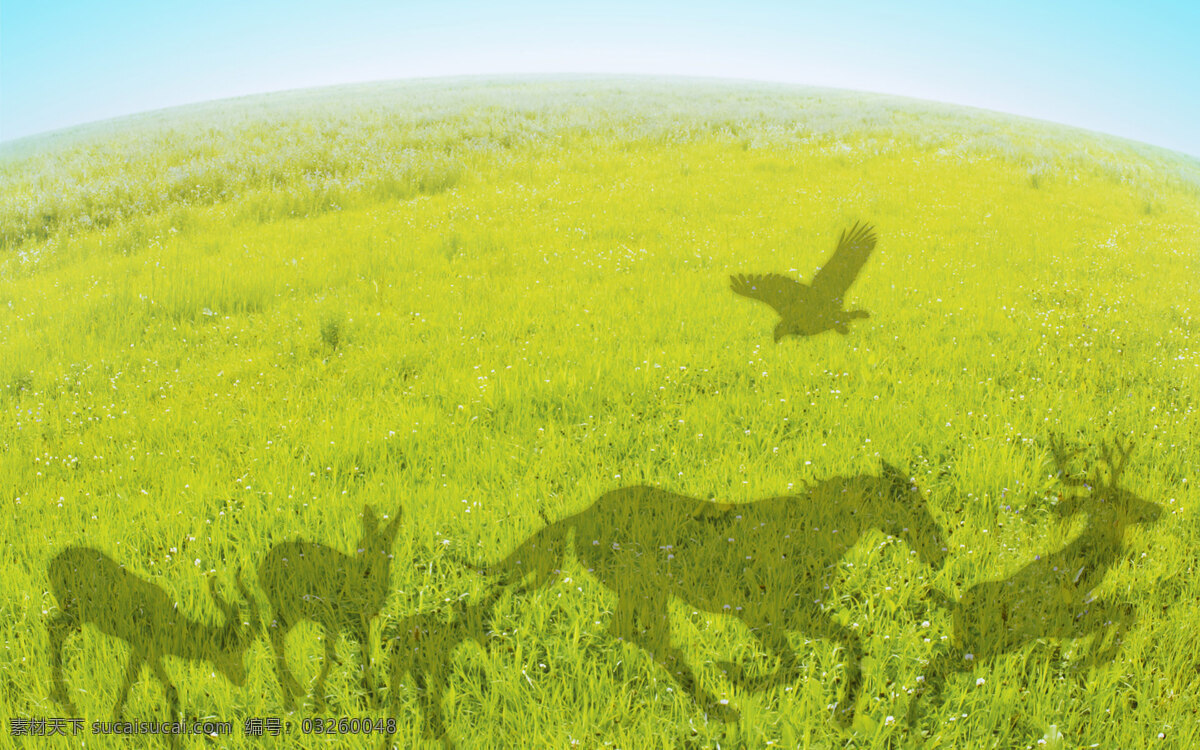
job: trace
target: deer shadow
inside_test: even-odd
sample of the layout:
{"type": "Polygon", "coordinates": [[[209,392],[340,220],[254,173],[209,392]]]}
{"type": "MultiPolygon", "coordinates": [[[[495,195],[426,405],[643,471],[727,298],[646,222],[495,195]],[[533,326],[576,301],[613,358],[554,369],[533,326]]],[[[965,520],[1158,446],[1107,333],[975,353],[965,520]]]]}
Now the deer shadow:
{"type": "Polygon", "coordinates": [[[1114,659],[1125,634],[1137,620],[1134,605],[1115,599],[1098,597],[1092,592],[1101,585],[1108,571],[1125,557],[1124,536],[1130,525],[1155,523],[1161,516],[1161,507],[1117,486],[1132,448],[1126,446],[1102,447],[1102,462],[1108,466],[1107,482],[1095,474],[1083,479],[1071,479],[1066,469],[1070,457],[1056,441],[1051,445],[1064,487],[1089,489],[1090,494],[1061,499],[1051,510],[1062,519],[1083,513],[1088,517],[1084,529],[1059,551],[1039,556],[1009,577],[974,584],[957,601],[938,592],[931,592],[953,615],[953,634],[950,647],[939,652],[929,664],[921,687],[913,694],[908,711],[908,723],[915,727],[920,720],[922,700],[936,701],[950,678],[1042,639],[1091,639],[1089,654],[1074,668],[1087,671],[1114,659]]]}
{"type": "Polygon", "coordinates": [[[313,690],[313,699],[318,708],[324,706],[326,680],[332,664],[337,662],[336,651],[338,636],[344,632],[359,643],[363,688],[373,701],[378,701],[370,663],[370,624],[382,608],[390,591],[391,551],[399,525],[400,513],[382,528],[372,509],[364,505],[362,536],[355,554],[347,554],[322,544],[299,540],[273,546],[258,567],[258,580],[275,614],[268,628],[285,710],[294,710],[296,697],[306,693],[289,670],[286,657],[286,638],[291,629],[301,622],[312,621],[322,627],[325,652],[325,658],[313,690]]]}
{"type": "Polygon", "coordinates": [[[734,720],[739,712],[704,689],[672,639],[668,605],[673,597],[707,612],[735,616],[743,621],[762,647],[779,662],[771,674],[752,680],[733,662],[719,664],[735,683],[754,691],[792,683],[803,674],[803,664],[788,640],[791,632],[831,641],[842,649],[845,673],[834,715],[840,725],[851,723],[861,681],[862,643],[856,632],[834,620],[832,587],[837,583],[837,564],[868,530],[877,529],[905,541],[922,561],[939,570],[946,557],[944,535],[917,488],[899,471],[885,463],[880,474],[834,477],[815,484],[805,495],[774,497],[736,505],[697,499],[646,485],[610,491],[580,512],[548,525],[494,565],[471,566],[503,583],[530,580],[529,588],[550,583],[561,570],[570,540],[579,563],[618,598],[607,630],[614,638],[638,645],[666,669],[699,707],[719,719],[734,720]]]}
{"type": "MultiPolygon", "coordinates": [[[[129,644],[130,655],[113,712],[113,721],[120,720],[131,686],[137,681],[143,666],[148,666],[163,687],[171,709],[171,721],[180,720],[179,694],[163,667],[163,657],[171,656],[190,661],[210,663],[235,686],[243,686],[246,679],[244,652],[255,639],[260,628],[257,605],[243,583],[240,569],[236,578],[238,590],[250,609],[250,621],[243,621],[238,607],[232,606],[218,594],[215,578],[207,579],[211,598],[224,617],[224,624],[212,624],[188,616],[162,587],[138,577],[102,551],[86,547],[69,547],[58,553],[48,565],[48,578],[60,610],[48,616],[46,623],[49,638],[53,689],[51,697],[73,715],[80,715],[70,696],[63,675],[63,648],[68,636],[86,624],[129,644]]],[[[172,734],[172,745],[178,744],[178,736],[172,734]]]]}
{"type": "MultiPolygon", "coordinates": [[[[445,691],[449,683],[455,651],[464,644],[472,641],[485,650],[491,635],[491,616],[498,600],[505,590],[501,587],[494,587],[481,600],[473,602],[464,596],[446,607],[410,616],[385,627],[383,639],[389,657],[389,698],[390,716],[394,719],[398,716],[403,678],[406,674],[412,678],[424,721],[423,735],[430,739],[440,739],[446,747],[454,747],[453,739],[448,735],[442,708],[445,691]]],[[[390,740],[385,736],[379,748],[384,749],[390,740]]]]}

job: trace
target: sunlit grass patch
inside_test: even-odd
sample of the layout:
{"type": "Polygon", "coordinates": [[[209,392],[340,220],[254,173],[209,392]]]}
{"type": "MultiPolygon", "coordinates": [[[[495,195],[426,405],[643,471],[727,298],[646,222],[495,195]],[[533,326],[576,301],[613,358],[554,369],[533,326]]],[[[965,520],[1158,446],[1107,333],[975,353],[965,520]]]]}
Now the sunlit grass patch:
{"type": "MultiPolygon", "coordinates": [[[[845,656],[829,639],[789,636],[805,668],[795,680],[759,691],[737,684],[717,663],[730,660],[760,678],[775,664],[741,620],[674,601],[669,610],[676,641],[706,691],[730,701],[742,718],[729,724],[709,718],[646,650],[608,635],[617,597],[569,553],[554,583],[498,600],[488,652],[468,642],[452,654],[443,715],[460,746],[710,747],[749,746],[1038,746],[1039,739],[1086,747],[1188,746],[1198,741],[1194,619],[1197,345],[1200,165],[1182,156],[1038,123],[887,98],[773,87],[600,80],[367,86],[167,113],[47,140],[42,148],[0,155],[0,465],[10,512],[0,518],[4,718],[53,715],[45,618],[59,607],[45,578],[48,561],[66,545],[94,546],[166,588],[192,617],[219,621],[203,579],[253,569],[274,545],[302,537],[353,554],[364,507],[405,510],[376,637],[391,624],[488,591],[489,581],[452,560],[498,561],[547,524],[582,510],[609,490],[641,484],[735,504],[796,493],[831,478],[878,473],[882,459],[910,475],[949,539],[946,567],[933,572],[902,542],[872,531],[838,563],[828,603],[864,643],[863,687],[855,724],[843,731],[831,719],[845,656]],[[1046,639],[949,682],[920,739],[903,721],[919,675],[954,628],[929,591],[956,596],[1069,544],[1087,521],[1052,516],[1063,484],[1048,446],[1062,435],[1094,459],[1100,443],[1123,435],[1135,443],[1121,486],[1164,509],[1156,524],[1132,528],[1097,594],[1130,601],[1138,618],[1112,662],[1082,675],[1070,671],[1089,643],[1046,639]],[[729,292],[730,274],[777,272],[808,280],[854,221],[873,222],[880,241],[849,296],[872,314],[848,334],[772,342],[773,313],[729,292]]],[[[199,663],[165,660],[185,709],[232,719],[283,714],[267,638],[247,650],[247,684],[237,688],[199,663]]],[[[66,681],[88,719],[108,719],[129,648],[88,625],[66,641],[66,681]]],[[[327,690],[338,715],[386,716],[360,692],[356,643],[341,639],[327,690]]],[[[325,653],[314,628],[289,635],[288,662],[310,690],[325,653]]],[[[147,670],[128,697],[131,717],[162,718],[167,699],[147,670]]],[[[419,702],[405,684],[397,746],[422,741],[419,702]]],[[[360,746],[295,736],[298,746],[360,746]]],[[[374,645],[379,676],[389,656],[374,645]]]]}

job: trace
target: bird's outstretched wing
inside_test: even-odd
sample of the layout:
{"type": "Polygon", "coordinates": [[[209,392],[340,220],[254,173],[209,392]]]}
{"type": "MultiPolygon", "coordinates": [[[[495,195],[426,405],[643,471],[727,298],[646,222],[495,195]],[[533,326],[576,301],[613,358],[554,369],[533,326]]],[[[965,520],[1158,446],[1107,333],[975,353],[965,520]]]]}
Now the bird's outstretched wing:
{"type": "Polygon", "coordinates": [[[840,306],[844,296],[855,280],[876,244],[876,238],[872,225],[856,223],[849,231],[843,231],[833,255],[814,277],[811,285],[814,296],[835,301],[840,306]]]}
{"type": "Polygon", "coordinates": [[[730,277],[732,291],[740,295],[764,302],[772,307],[782,316],[784,312],[802,293],[804,285],[790,278],[777,274],[767,274],[765,275],[739,275],[730,277]]]}

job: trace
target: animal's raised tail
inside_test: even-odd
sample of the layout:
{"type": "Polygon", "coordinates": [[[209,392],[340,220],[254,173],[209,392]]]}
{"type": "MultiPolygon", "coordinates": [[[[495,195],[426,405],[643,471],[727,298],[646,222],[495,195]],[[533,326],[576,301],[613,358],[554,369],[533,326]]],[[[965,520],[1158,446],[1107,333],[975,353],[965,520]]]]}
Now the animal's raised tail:
{"type": "Polygon", "coordinates": [[[533,580],[527,582],[523,588],[528,589],[538,588],[550,582],[562,569],[570,534],[574,527],[576,516],[570,516],[559,521],[550,523],[527,539],[502,560],[489,564],[481,564],[465,560],[452,553],[447,553],[450,558],[485,577],[493,579],[496,584],[508,586],[533,576],[533,580]]]}

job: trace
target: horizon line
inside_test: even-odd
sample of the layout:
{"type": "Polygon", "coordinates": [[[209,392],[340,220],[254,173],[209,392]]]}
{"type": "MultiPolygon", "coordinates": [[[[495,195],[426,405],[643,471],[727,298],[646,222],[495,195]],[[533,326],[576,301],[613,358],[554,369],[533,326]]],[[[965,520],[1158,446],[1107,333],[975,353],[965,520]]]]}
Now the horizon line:
{"type": "Polygon", "coordinates": [[[538,80],[604,79],[698,83],[747,84],[758,86],[776,86],[793,89],[855,94],[881,98],[890,98],[908,102],[942,106],[1063,128],[1136,146],[1149,148],[1189,159],[1200,166],[1200,155],[1170,147],[1080,125],[1002,110],[944,100],[910,96],[882,91],[805,83],[792,80],[663,73],[639,73],[592,71],[528,72],[477,73],[354,80],[335,83],[274,89],[210,99],[203,99],[115,115],[7,138],[0,137],[0,151],[44,138],[84,134],[81,131],[159,114],[218,104],[283,95],[389,84],[424,83],[463,81],[481,83],[488,80],[514,82],[538,80]]]}

